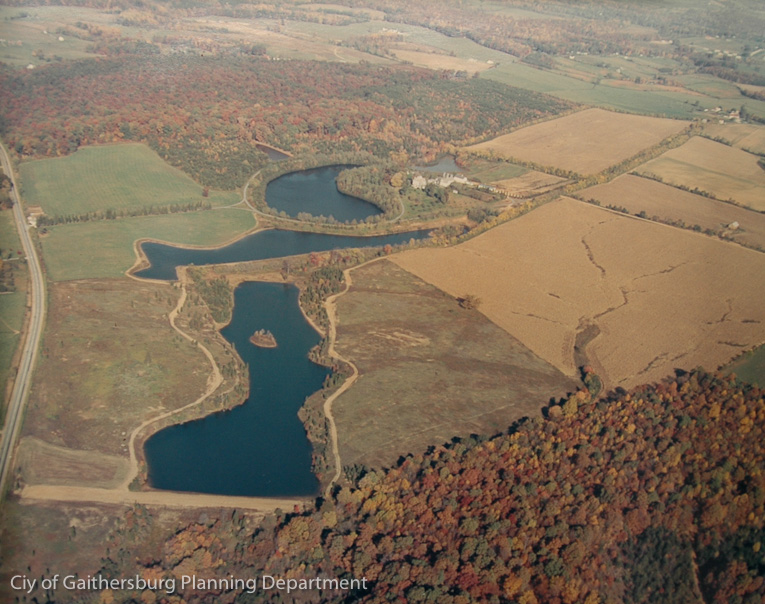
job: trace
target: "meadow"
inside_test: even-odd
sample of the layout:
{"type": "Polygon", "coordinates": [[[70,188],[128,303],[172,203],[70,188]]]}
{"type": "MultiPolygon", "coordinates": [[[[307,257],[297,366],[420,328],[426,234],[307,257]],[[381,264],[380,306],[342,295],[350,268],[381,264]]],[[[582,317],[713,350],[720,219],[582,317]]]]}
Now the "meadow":
{"type": "Polygon", "coordinates": [[[211,192],[208,198],[203,198],[203,188],[181,171],[168,165],[153,151],[141,143],[83,147],[67,157],[39,160],[22,163],[19,170],[27,205],[40,205],[47,215],[83,214],[87,212],[184,204],[208,201],[214,205],[223,205],[237,202],[240,198],[236,192],[211,192]]]}
{"type": "Polygon", "coordinates": [[[457,300],[384,259],[351,270],[352,283],[349,291],[336,299],[337,329],[336,350],[342,356],[352,360],[360,372],[360,378],[334,402],[333,409],[339,436],[340,455],[344,466],[359,463],[377,467],[394,464],[401,454],[422,452],[430,445],[438,445],[455,436],[500,432],[520,417],[536,415],[551,396],[562,396],[577,385],[475,310],[461,308],[457,300]]]}
{"type": "Polygon", "coordinates": [[[180,293],[166,285],[118,279],[57,283],[50,287],[47,331],[30,397],[23,433],[22,471],[27,481],[112,486],[125,474],[129,433],[143,420],[191,402],[204,391],[210,369],[209,363],[201,351],[174,332],[166,317],[177,302],[180,293]]]}
{"type": "Polygon", "coordinates": [[[144,237],[177,244],[201,246],[220,246],[255,227],[255,221],[251,212],[238,209],[213,210],[179,214],[130,218],[108,221],[94,221],[80,224],[60,225],[52,228],[41,239],[45,264],[50,280],[59,281],[122,276],[135,262],[134,242],[144,237]]]}
{"type": "Polygon", "coordinates": [[[610,205],[626,208],[632,215],[644,212],[648,218],[656,216],[661,220],[682,221],[690,228],[694,225],[717,232],[724,232],[734,240],[745,245],[765,249],[765,215],[734,205],[678,189],[678,188],[634,175],[626,174],[606,184],[593,186],[580,192],[579,196],[586,200],[593,199],[603,205],[610,205]],[[739,229],[731,230],[726,226],[738,221],[739,229]]]}
{"type": "Polygon", "coordinates": [[[502,157],[518,159],[582,174],[594,174],[633,156],[645,149],[657,144],[667,137],[682,130],[687,124],[682,121],[623,114],[597,109],[586,110],[530,126],[479,144],[471,146],[467,150],[491,151],[502,157]]]}
{"type": "Polygon", "coordinates": [[[758,164],[759,157],[741,150],[701,137],[694,137],[680,147],[668,151],[659,157],[644,164],[634,172],[641,174],[658,177],[664,182],[708,193],[719,199],[730,200],[758,211],[765,211],[765,171],[758,164]]]}
{"type": "Polygon", "coordinates": [[[765,339],[765,313],[760,298],[765,285],[765,257],[761,253],[676,228],[637,219],[563,197],[453,248],[412,250],[395,256],[393,262],[453,296],[471,294],[483,299],[480,311],[542,358],[573,378],[583,360],[592,365],[608,387],[627,387],[664,378],[678,367],[689,369],[701,365],[713,369],[765,339]]]}

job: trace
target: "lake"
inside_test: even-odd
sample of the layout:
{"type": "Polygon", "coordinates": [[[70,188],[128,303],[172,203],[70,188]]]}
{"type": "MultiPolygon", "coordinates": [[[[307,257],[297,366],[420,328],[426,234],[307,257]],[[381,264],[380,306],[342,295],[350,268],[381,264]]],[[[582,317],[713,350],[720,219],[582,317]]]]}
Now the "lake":
{"type": "MultiPolygon", "coordinates": [[[[220,332],[235,348],[248,367],[251,391],[245,403],[228,411],[216,413],[201,419],[165,428],[148,439],[145,445],[149,485],[160,489],[246,496],[307,496],[317,494],[318,482],[311,470],[311,447],[297,413],[307,397],[320,388],[329,370],[311,362],[307,355],[320,338],[301,313],[298,303],[298,290],[293,284],[246,282],[235,289],[232,321],[220,332]],[[277,342],[277,348],[259,348],[248,340],[259,329],[271,331],[277,342]]],[[[188,249],[145,241],[141,246],[151,266],[135,274],[139,277],[162,280],[175,280],[177,266],[231,263],[356,247],[371,247],[404,243],[428,236],[426,231],[367,237],[318,234],[273,229],[254,233],[224,247],[212,249],[188,249]]],[[[344,203],[355,205],[363,202],[346,195],[344,203]]],[[[321,172],[323,179],[335,182],[331,172],[321,172]]]]}
{"type": "Polygon", "coordinates": [[[318,482],[311,470],[311,447],[297,413],[307,396],[320,389],[329,370],[308,360],[307,353],[321,338],[304,318],[298,306],[298,289],[292,285],[276,283],[246,282],[236,288],[234,310],[231,323],[220,332],[235,348],[248,367],[251,393],[243,405],[190,422],[165,428],[148,439],[145,448],[150,486],[161,489],[245,496],[302,496],[316,494],[318,482]],[[276,338],[277,348],[259,348],[248,340],[259,328],[269,330],[276,338]]]}
{"type": "Polygon", "coordinates": [[[367,218],[384,213],[377,206],[352,196],[340,192],[337,188],[335,179],[339,173],[346,169],[354,167],[350,165],[335,165],[289,173],[275,179],[266,186],[265,200],[267,205],[279,211],[284,211],[288,216],[296,218],[301,212],[317,216],[333,217],[340,222],[363,221],[367,218]]]}

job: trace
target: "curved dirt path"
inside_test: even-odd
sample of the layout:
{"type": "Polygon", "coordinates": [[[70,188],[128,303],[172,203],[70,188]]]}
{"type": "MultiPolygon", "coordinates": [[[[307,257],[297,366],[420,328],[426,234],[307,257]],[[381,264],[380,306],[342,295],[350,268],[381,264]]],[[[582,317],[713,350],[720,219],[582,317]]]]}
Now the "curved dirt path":
{"type": "Polygon", "coordinates": [[[342,291],[327,298],[325,304],[329,325],[327,337],[328,341],[328,355],[350,366],[353,372],[351,376],[345,380],[338,390],[328,397],[324,403],[323,410],[329,424],[331,447],[335,465],[335,473],[325,490],[325,497],[329,496],[332,487],[340,478],[342,471],[342,466],[339,452],[337,428],[332,411],[332,405],[339,396],[349,389],[359,376],[359,372],[357,368],[352,362],[338,354],[335,348],[337,319],[335,301],[348,292],[352,284],[351,271],[356,269],[381,260],[385,258],[376,258],[343,271],[345,286],[342,291]]]}

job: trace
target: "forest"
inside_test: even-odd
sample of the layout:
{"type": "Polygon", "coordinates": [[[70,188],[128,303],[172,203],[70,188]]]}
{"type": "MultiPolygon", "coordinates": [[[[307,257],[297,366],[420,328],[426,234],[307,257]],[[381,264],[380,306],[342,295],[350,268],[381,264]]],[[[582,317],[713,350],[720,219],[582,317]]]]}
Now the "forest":
{"type": "MultiPolygon", "coordinates": [[[[146,576],[166,577],[181,570],[211,576],[252,576],[261,573],[298,578],[327,577],[366,577],[371,587],[367,592],[274,594],[270,602],[507,602],[530,603],[621,602],[760,603],[765,569],[761,549],[765,533],[765,478],[762,472],[765,455],[763,390],[697,369],[664,382],[613,393],[597,401],[585,389],[547,408],[544,417],[524,420],[495,437],[476,436],[435,447],[425,454],[403,458],[397,466],[383,470],[355,469],[356,485],[341,487],[306,511],[288,510],[252,529],[236,511],[230,518],[190,524],[150,546],[142,538],[157,531],[151,513],[135,509],[113,533],[102,571],[105,577],[133,573],[136,558],[146,576]]],[[[200,602],[258,602],[259,594],[196,592],[200,602]]]]}
{"type": "Polygon", "coordinates": [[[23,72],[0,66],[0,106],[5,107],[5,141],[22,158],[61,156],[75,151],[82,145],[131,141],[147,143],[170,164],[180,168],[202,185],[225,190],[238,188],[269,160],[254,144],[260,141],[296,153],[368,152],[386,160],[391,156],[433,156],[446,142],[474,142],[525,123],[570,109],[572,104],[548,96],[482,80],[451,81],[442,74],[417,68],[321,63],[306,61],[272,61],[258,56],[216,57],[132,55],[51,65],[23,72]]]}

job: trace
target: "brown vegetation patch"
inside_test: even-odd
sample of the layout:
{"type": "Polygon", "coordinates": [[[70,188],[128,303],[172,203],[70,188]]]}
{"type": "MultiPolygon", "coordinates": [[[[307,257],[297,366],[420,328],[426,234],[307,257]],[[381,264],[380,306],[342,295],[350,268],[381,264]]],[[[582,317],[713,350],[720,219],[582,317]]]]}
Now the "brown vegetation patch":
{"type": "Polygon", "coordinates": [[[702,137],[694,137],[680,147],[671,150],[641,166],[636,172],[647,175],[657,176],[665,182],[709,193],[720,199],[731,200],[759,211],[765,211],[765,170],[758,165],[758,157],[744,151],[702,137]]]}
{"type": "Polygon", "coordinates": [[[454,248],[412,250],[393,257],[394,262],[454,296],[469,291],[482,298],[481,312],[550,363],[573,377],[577,372],[574,350],[577,334],[595,324],[601,332],[587,345],[585,355],[609,387],[626,387],[663,378],[676,368],[717,367],[742,351],[765,340],[765,309],[761,303],[765,284],[765,258],[759,253],[690,232],[625,216],[564,197],[454,248]]]}
{"type": "Polygon", "coordinates": [[[581,192],[581,196],[586,199],[593,199],[604,205],[622,206],[634,215],[644,211],[648,218],[656,216],[663,221],[683,222],[689,227],[698,226],[727,236],[738,242],[748,246],[765,248],[765,215],[730,204],[687,192],[668,185],[634,175],[623,175],[609,183],[588,188],[581,192]],[[732,223],[738,223],[738,228],[734,229],[728,228],[732,223]]]}
{"type": "Polygon", "coordinates": [[[354,270],[350,291],[336,300],[338,322],[336,352],[355,363],[360,373],[358,380],[334,402],[333,409],[339,436],[340,455],[343,465],[358,463],[376,466],[393,464],[400,455],[424,451],[428,445],[440,444],[456,436],[500,431],[522,416],[535,415],[553,396],[560,396],[576,388],[576,382],[567,378],[475,310],[461,308],[457,300],[387,261],[378,261],[354,270]]]}
{"type": "Polygon", "coordinates": [[[20,441],[17,456],[17,464],[20,468],[22,481],[25,485],[34,484],[64,485],[73,483],[102,488],[114,488],[123,482],[129,470],[129,464],[126,458],[93,451],[74,450],[56,446],[36,438],[27,437],[20,441]]]}
{"type": "Polygon", "coordinates": [[[530,126],[471,147],[469,149],[493,151],[501,157],[518,159],[583,174],[594,174],[623,161],[677,133],[688,125],[683,121],[610,112],[600,109],[588,109],[570,115],[530,126]]]}
{"type": "Polygon", "coordinates": [[[210,369],[209,363],[196,347],[182,338],[170,326],[167,315],[177,302],[178,292],[167,285],[123,280],[78,281],[52,284],[49,295],[49,309],[45,343],[31,393],[24,430],[24,434],[63,447],[125,456],[130,431],[143,421],[162,412],[188,404],[204,391],[210,369]]]}

